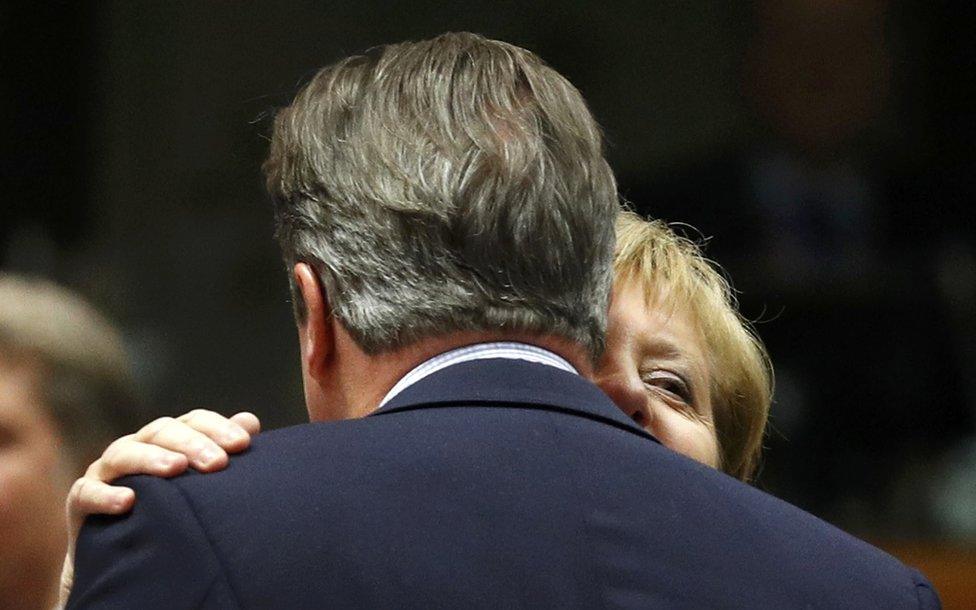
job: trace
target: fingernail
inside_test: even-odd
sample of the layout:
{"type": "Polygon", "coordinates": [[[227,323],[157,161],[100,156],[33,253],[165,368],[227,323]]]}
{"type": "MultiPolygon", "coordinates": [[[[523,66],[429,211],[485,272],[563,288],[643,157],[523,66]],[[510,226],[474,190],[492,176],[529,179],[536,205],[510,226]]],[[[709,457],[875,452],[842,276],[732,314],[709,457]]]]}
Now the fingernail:
{"type": "Polygon", "coordinates": [[[157,461],[160,467],[167,469],[171,468],[177,464],[178,458],[172,455],[167,454],[159,457],[157,461]]]}
{"type": "Polygon", "coordinates": [[[128,493],[122,491],[112,493],[111,503],[116,510],[121,510],[126,502],[128,498],[128,493]]]}
{"type": "Polygon", "coordinates": [[[199,455],[199,459],[200,463],[204,465],[208,465],[212,463],[217,460],[219,456],[219,452],[212,447],[208,446],[201,451],[199,455]]]}
{"type": "Polygon", "coordinates": [[[227,429],[223,435],[223,439],[225,443],[234,443],[242,441],[246,438],[244,434],[240,431],[236,429],[227,429]]]}

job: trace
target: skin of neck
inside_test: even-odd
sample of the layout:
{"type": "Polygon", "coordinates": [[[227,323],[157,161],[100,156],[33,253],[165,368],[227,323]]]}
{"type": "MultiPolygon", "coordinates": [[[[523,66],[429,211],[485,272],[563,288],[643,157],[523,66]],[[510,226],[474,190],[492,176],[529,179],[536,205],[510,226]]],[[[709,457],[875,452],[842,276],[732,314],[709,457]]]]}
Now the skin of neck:
{"type": "Polygon", "coordinates": [[[428,359],[456,348],[479,343],[502,341],[527,343],[548,350],[566,359],[583,376],[592,378],[593,365],[585,349],[565,338],[534,333],[506,331],[460,331],[425,338],[401,348],[375,354],[366,353],[341,322],[332,315],[316,274],[306,263],[299,263],[294,268],[295,280],[304,300],[305,315],[298,325],[298,331],[306,404],[311,421],[328,421],[364,417],[377,408],[390,389],[411,370],[428,359]]]}

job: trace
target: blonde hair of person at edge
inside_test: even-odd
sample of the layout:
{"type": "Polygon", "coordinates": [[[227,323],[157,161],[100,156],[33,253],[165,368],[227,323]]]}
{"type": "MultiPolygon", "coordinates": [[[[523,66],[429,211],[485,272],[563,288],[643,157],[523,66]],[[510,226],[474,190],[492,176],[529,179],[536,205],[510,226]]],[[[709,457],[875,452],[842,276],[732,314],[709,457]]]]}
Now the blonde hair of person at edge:
{"type": "MultiPolygon", "coordinates": [[[[692,241],[679,236],[662,221],[647,221],[627,210],[618,216],[614,288],[609,318],[607,349],[595,371],[595,382],[630,416],[670,449],[749,482],[757,468],[772,395],[772,369],[764,347],[737,310],[729,284],[692,241]]],[[[131,489],[107,485],[110,480],[126,474],[177,475],[190,465],[203,472],[218,470],[227,464],[227,454],[243,450],[260,427],[254,415],[244,413],[228,419],[212,411],[195,410],[177,419],[163,418],[120,440],[75,483],[68,507],[74,533],[87,513],[121,514],[130,510],[135,498],[131,489]]],[[[70,587],[70,555],[66,562],[65,599],[70,587]]]]}
{"type": "Polygon", "coordinates": [[[58,577],[68,538],[64,523],[64,502],[72,481],[84,472],[84,467],[102,453],[109,441],[135,426],[134,394],[120,335],[96,310],[74,293],[43,280],[0,273],[0,542],[0,609],[50,609],[57,598],[58,577]]]}
{"type": "Polygon", "coordinates": [[[618,216],[614,271],[615,279],[607,333],[607,349],[596,369],[594,381],[619,407],[671,449],[749,483],[757,470],[773,391],[772,367],[764,346],[737,309],[731,287],[714,265],[704,258],[697,244],[676,234],[662,220],[647,221],[626,210],[618,216]]]}

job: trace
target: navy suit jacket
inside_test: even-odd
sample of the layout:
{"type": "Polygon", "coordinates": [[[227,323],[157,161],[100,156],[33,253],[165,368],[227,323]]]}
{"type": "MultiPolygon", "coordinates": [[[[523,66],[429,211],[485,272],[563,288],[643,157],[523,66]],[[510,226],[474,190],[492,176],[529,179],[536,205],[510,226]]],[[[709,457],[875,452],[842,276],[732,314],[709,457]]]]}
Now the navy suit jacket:
{"type": "Polygon", "coordinates": [[[89,518],[77,544],[75,585],[69,608],[546,608],[936,608],[940,602],[925,578],[886,554],[781,501],[666,449],[621,413],[597,387],[575,375],[544,365],[508,360],[485,360],[453,365],[416,383],[369,417],[351,421],[304,425],[258,435],[247,454],[232,458],[226,471],[205,475],[191,473],[172,479],[134,477],[124,480],[139,496],[130,516],[89,518]]]}

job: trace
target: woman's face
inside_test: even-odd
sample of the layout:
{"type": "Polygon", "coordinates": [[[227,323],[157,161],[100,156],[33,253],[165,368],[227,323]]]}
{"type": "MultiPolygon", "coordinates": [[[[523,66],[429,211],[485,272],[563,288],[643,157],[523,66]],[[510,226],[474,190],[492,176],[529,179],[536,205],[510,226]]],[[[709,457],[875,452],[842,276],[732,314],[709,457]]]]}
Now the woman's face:
{"type": "Polygon", "coordinates": [[[595,372],[595,381],[623,411],[670,449],[703,463],[717,468],[719,464],[719,445],[714,425],[710,391],[710,375],[704,339],[688,313],[663,305],[646,304],[644,291],[638,282],[627,282],[615,287],[609,317],[606,351],[595,372]]]}
{"type": "Polygon", "coordinates": [[[40,369],[37,363],[18,358],[9,358],[0,351],[0,541],[0,608],[19,607],[52,607],[54,601],[47,598],[56,593],[55,587],[66,542],[64,503],[72,476],[60,455],[61,439],[55,424],[42,403],[40,393],[40,369]]]}

